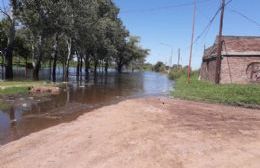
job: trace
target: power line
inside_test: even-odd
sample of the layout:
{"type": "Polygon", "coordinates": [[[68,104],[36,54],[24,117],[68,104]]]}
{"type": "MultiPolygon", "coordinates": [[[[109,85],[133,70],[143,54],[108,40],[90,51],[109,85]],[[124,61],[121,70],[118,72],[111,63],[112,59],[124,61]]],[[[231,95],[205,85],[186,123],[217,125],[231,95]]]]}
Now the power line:
{"type": "MultiPolygon", "coordinates": [[[[192,3],[187,3],[177,4],[165,6],[151,8],[149,9],[143,9],[131,10],[119,12],[122,14],[135,13],[153,12],[156,11],[166,10],[174,8],[183,7],[193,6],[194,4],[194,2],[190,2],[192,3]]],[[[211,1],[213,0],[201,0],[196,3],[199,4],[211,1]]]]}
{"type": "Polygon", "coordinates": [[[198,42],[198,41],[203,35],[203,34],[209,30],[211,26],[218,14],[221,10],[221,8],[219,8],[214,15],[210,20],[209,22],[203,30],[196,38],[194,42],[194,44],[198,42]]]}
{"type": "MultiPolygon", "coordinates": [[[[194,44],[198,42],[201,37],[202,39],[202,37],[204,34],[205,32],[207,34],[210,28],[217,16],[221,10],[222,7],[219,7],[219,8],[210,20],[209,22],[203,30],[196,38],[194,42],[194,44]]],[[[225,2],[225,6],[226,6],[232,2],[234,0],[229,0],[226,4],[225,2]]]]}
{"type": "Polygon", "coordinates": [[[230,11],[237,14],[238,15],[242,17],[252,23],[258,26],[259,27],[260,27],[260,23],[253,19],[247,16],[239,11],[229,8],[230,11]]]}

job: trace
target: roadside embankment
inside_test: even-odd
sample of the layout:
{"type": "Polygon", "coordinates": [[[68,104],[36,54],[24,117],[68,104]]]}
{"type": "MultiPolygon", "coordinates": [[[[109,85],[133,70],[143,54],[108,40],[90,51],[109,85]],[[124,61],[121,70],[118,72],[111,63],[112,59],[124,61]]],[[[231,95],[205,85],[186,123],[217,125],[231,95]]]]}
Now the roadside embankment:
{"type": "Polygon", "coordinates": [[[235,84],[216,85],[205,81],[198,80],[198,73],[194,73],[192,74],[190,83],[187,82],[187,77],[186,72],[176,79],[175,86],[175,91],[172,93],[174,97],[189,100],[199,101],[203,101],[213,103],[217,103],[233,105],[254,108],[260,108],[260,85],[258,84],[241,85],[235,84]]]}
{"type": "Polygon", "coordinates": [[[235,167],[260,168],[260,110],[248,109],[230,106],[218,105],[179,100],[174,100],[166,98],[146,98],[144,99],[127,100],[120,103],[95,110],[80,117],[76,121],[55,126],[28,136],[0,147],[0,165],[4,168],[13,168],[18,167],[22,168],[35,167],[58,168],[89,168],[120,167],[131,168],[135,167],[152,168],[183,168],[187,167],[200,168],[221,167],[226,168],[235,167]]]}

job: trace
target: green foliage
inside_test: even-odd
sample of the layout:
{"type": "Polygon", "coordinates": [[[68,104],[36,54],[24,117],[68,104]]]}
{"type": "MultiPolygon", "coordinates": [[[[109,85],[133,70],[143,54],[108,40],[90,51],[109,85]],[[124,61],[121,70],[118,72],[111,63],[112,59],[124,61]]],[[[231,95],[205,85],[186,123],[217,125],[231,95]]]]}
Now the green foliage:
{"type": "Polygon", "coordinates": [[[7,27],[7,24],[5,19],[1,21],[0,22],[0,51],[2,51],[7,47],[7,43],[8,39],[6,31],[7,27]]]}
{"type": "Polygon", "coordinates": [[[189,100],[202,101],[217,103],[229,104],[234,105],[251,106],[260,105],[260,86],[252,84],[248,85],[229,84],[223,85],[217,85],[210,83],[206,81],[202,81],[198,80],[198,72],[194,72],[196,73],[192,73],[191,79],[191,83],[187,83],[187,77],[186,75],[182,75],[176,82],[175,86],[176,88],[172,95],[175,97],[189,100]]]}
{"type": "MultiPolygon", "coordinates": [[[[188,66],[183,66],[185,67],[174,65],[171,69],[169,74],[168,75],[169,79],[174,80],[176,80],[183,76],[187,76],[188,72],[188,66]]],[[[191,75],[198,73],[198,71],[191,71],[191,75]]]]}
{"type": "Polygon", "coordinates": [[[143,66],[143,70],[148,71],[152,71],[153,69],[153,65],[149,63],[145,63],[143,66]]]}
{"type": "Polygon", "coordinates": [[[25,94],[29,93],[29,88],[33,87],[34,86],[55,86],[62,87],[62,84],[60,83],[52,84],[54,83],[49,83],[42,81],[3,81],[5,82],[0,82],[0,96],[3,95],[10,95],[21,94],[25,94]]]}
{"type": "Polygon", "coordinates": [[[0,95],[9,95],[20,94],[24,94],[28,93],[29,89],[28,91],[28,87],[8,87],[10,88],[0,89],[0,95]]]}
{"type": "MultiPolygon", "coordinates": [[[[39,79],[38,74],[42,64],[49,65],[53,62],[53,68],[55,69],[57,64],[62,64],[67,70],[71,60],[77,59],[77,65],[84,63],[87,69],[91,65],[97,66],[104,63],[108,66],[111,64],[117,64],[120,68],[131,65],[132,68],[139,68],[143,65],[145,58],[150,52],[139,45],[140,39],[134,36],[130,36],[128,31],[123,24],[119,16],[119,10],[112,0],[73,0],[69,1],[57,0],[47,0],[41,1],[23,0],[21,1],[10,1],[10,11],[17,4],[15,12],[15,21],[21,25],[15,27],[15,45],[14,50],[16,56],[20,56],[27,60],[27,58],[31,58],[34,71],[34,75],[35,79],[39,79]]],[[[5,45],[8,34],[7,31],[2,31],[3,25],[0,25],[1,47],[5,45]]],[[[10,19],[6,15],[2,21],[10,19]]],[[[9,27],[12,22],[8,21],[9,27]]]]}
{"type": "Polygon", "coordinates": [[[165,72],[166,70],[166,65],[162,62],[160,61],[158,62],[154,65],[153,70],[156,72],[165,72]]]}
{"type": "Polygon", "coordinates": [[[0,109],[3,110],[7,110],[11,108],[11,105],[6,102],[2,101],[0,101],[0,109]]]}
{"type": "Polygon", "coordinates": [[[182,76],[187,75],[187,69],[183,68],[173,68],[175,69],[171,69],[169,74],[168,75],[169,79],[173,80],[177,80],[178,79],[182,76]]]}
{"type": "Polygon", "coordinates": [[[30,46],[29,48],[28,44],[26,40],[26,37],[24,35],[26,34],[22,31],[24,30],[20,30],[20,33],[18,30],[17,35],[15,39],[15,49],[14,47],[15,54],[16,56],[20,56],[20,57],[28,59],[31,53],[30,46]]]}

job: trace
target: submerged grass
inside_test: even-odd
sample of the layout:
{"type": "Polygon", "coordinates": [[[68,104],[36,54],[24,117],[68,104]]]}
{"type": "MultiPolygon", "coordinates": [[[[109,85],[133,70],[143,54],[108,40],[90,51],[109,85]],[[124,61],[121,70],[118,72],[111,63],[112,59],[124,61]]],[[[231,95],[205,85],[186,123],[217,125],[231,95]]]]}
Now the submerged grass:
{"type": "Polygon", "coordinates": [[[0,82],[0,96],[3,95],[8,95],[21,94],[25,94],[29,92],[29,88],[35,86],[53,86],[54,84],[49,83],[42,81],[4,81],[0,82]]]}
{"type": "Polygon", "coordinates": [[[260,104],[260,85],[255,84],[245,85],[232,84],[222,85],[217,85],[204,81],[202,81],[198,80],[198,73],[194,73],[191,78],[191,82],[188,84],[187,82],[186,75],[182,75],[176,82],[176,87],[174,93],[173,91],[173,96],[175,97],[189,100],[202,101],[217,103],[246,106],[259,106],[260,104]]]}
{"type": "Polygon", "coordinates": [[[11,108],[11,105],[8,103],[1,100],[0,103],[0,110],[7,110],[11,108]]]}
{"type": "Polygon", "coordinates": [[[7,87],[9,88],[0,89],[0,95],[8,95],[21,94],[25,94],[29,92],[28,86],[27,88],[26,86],[24,87],[20,86],[22,87],[7,87]]]}
{"type": "Polygon", "coordinates": [[[45,82],[41,81],[2,81],[4,82],[0,82],[0,88],[4,89],[14,87],[27,87],[41,85],[45,84],[45,82]]]}

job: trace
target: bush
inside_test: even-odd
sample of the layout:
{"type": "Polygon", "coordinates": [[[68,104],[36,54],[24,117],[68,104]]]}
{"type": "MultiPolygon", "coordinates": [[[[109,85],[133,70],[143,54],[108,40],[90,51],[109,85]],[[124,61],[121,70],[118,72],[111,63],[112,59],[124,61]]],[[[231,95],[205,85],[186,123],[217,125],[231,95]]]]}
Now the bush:
{"type": "MultiPolygon", "coordinates": [[[[186,66],[182,68],[175,68],[171,69],[171,70],[168,76],[170,78],[168,79],[175,80],[176,80],[183,76],[187,76],[188,74],[188,66],[186,66]]],[[[191,69],[191,76],[193,76],[195,74],[199,74],[199,70],[195,71],[192,71],[191,69]]]]}
{"type": "Polygon", "coordinates": [[[160,62],[158,62],[154,65],[153,70],[156,72],[165,72],[166,71],[166,67],[164,63],[159,61],[160,62]]]}
{"type": "Polygon", "coordinates": [[[182,76],[186,75],[187,74],[187,70],[185,69],[174,69],[170,71],[169,76],[168,74],[169,79],[173,80],[177,80],[178,79],[182,76]]]}

